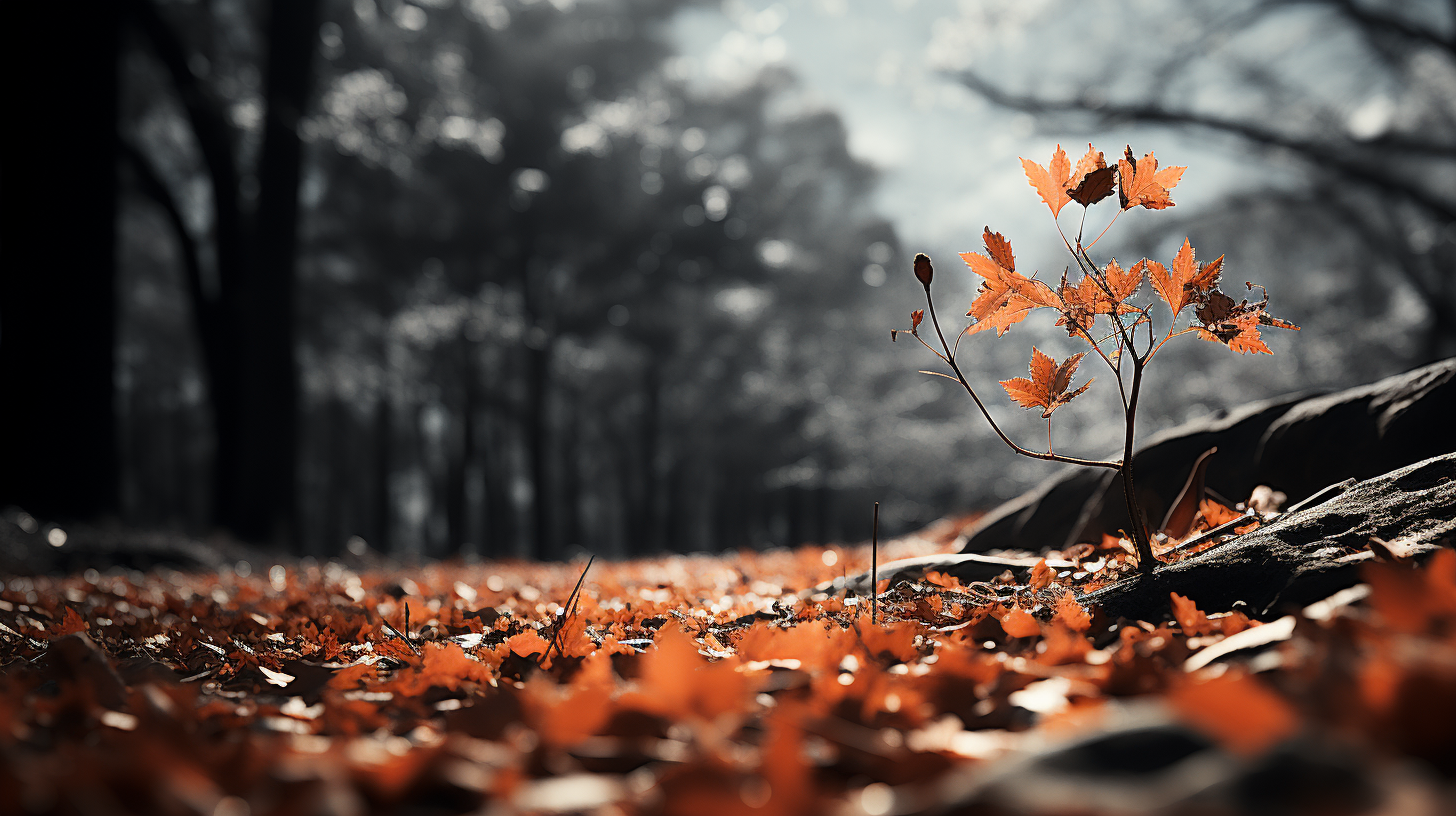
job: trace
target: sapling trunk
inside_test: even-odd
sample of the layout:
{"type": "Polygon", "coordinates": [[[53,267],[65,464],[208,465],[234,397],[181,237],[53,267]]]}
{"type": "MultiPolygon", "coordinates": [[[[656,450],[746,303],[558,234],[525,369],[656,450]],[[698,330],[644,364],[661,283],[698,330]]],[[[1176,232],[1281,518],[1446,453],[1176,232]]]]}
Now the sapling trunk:
{"type": "Polygon", "coordinates": [[[1145,573],[1151,572],[1157,563],[1152,551],[1148,532],[1143,522],[1143,515],[1136,495],[1133,471],[1133,460],[1136,411],[1144,362],[1129,347],[1128,354],[1134,361],[1133,378],[1125,418],[1125,438],[1123,459],[1119,470],[1122,480],[1126,503],[1130,521],[1128,533],[1132,536],[1137,553],[1139,570],[1145,573]]]}

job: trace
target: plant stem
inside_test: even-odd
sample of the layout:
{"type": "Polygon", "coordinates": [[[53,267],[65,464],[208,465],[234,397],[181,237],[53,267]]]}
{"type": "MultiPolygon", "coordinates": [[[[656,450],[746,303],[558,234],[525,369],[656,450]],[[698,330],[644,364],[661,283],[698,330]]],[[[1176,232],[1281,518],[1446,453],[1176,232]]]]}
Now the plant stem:
{"type": "Polygon", "coordinates": [[[1133,453],[1135,433],[1135,420],[1144,362],[1135,352],[1129,349],[1128,353],[1133,361],[1133,378],[1130,388],[1130,397],[1125,416],[1125,433],[1124,456],[1119,470],[1121,475],[1130,522],[1130,530],[1138,556],[1138,568],[1144,574],[1150,574],[1157,563],[1152,551],[1148,533],[1143,523],[1136,495],[1133,474],[1133,453]]]}
{"type": "Polygon", "coordinates": [[[1049,453],[1040,453],[1021,447],[1009,438],[991,416],[985,405],[968,382],[959,368],[939,326],[929,285],[925,285],[927,305],[936,333],[946,354],[940,355],[954,371],[956,378],[974,401],[993,430],[1003,442],[1018,454],[1032,458],[1069,464],[1116,469],[1121,467],[1120,463],[1078,458],[1049,453]]]}

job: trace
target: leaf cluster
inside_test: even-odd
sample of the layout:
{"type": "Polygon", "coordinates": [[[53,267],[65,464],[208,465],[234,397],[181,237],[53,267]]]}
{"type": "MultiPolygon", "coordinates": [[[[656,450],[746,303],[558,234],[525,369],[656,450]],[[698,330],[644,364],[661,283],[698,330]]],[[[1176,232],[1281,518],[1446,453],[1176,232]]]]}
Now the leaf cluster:
{"type": "MultiPolygon", "coordinates": [[[[1219,288],[1225,265],[1225,256],[1200,264],[1188,238],[1168,264],[1145,258],[1125,268],[1114,257],[1099,265],[1082,245],[1081,228],[1073,241],[1057,227],[1076,264],[1077,274],[1069,267],[1056,287],[1018,272],[1010,241],[986,227],[983,235],[984,253],[972,251],[960,254],[966,265],[983,280],[967,315],[972,319],[964,334],[994,329],[998,337],[1043,307],[1058,313],[1057,324],[1089,344],[1121,376],[1120,361],[1141,328],[1147,335],[1142,361],[1150,360],[1165,341],[1189,332],[1229,347],[1232,351],[1272,353],[1259,334],[1260,327],[1299,328],[1267,313],[1267,295],[1254,304],[1245,299],[1237,304],[1219,288]],[[1133,302],[1147,281],[1175,320],[1189,310],[1198,321],[1180,329],[1172,324],[1161,338],[1156,335],[1149,306],[1133,302]],[[1106,333],[1097,336],[1099,317],[1107,320],[1106,333]]],[[[1160,167],[1152,152],[1136,160],[1129,145],[1116,165],[1108,165],[1103,154],[1091,146],[1074,167],[1059,145],[1048,166],[1021,159],[1028,180],[1056,218],[1067,204],[1076,202],[1085,209],[1116,194],[1122,212],[1138,207],[1159,210],[1174,206],[1170,192],[1181,180],[1186,167],[1160,167]]],[[[1086,388],[1064,395],[1067,384],[1045,374],[1046,365],[1075,369],[1079,354],[1058,365],[1034,349],[1031,380],[1020,378],[1001,382],[1013,400],[1025,408],[1042,407],[1046,418],[1086,388]]]]}

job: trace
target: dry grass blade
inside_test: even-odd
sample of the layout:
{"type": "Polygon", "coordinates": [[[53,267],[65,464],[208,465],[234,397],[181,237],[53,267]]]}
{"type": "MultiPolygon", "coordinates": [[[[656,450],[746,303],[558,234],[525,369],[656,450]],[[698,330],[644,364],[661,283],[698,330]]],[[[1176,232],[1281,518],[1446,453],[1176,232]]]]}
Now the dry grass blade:
{"type": "Polygon", "coordinates": [[[553,629],[553,633],[547,648],[536,665],[543,666],[554,647],[559,650],[558,642],[559,636],[567,621],[574,612],[579,600],[580,592],[586,575],[595,559],[596,555],[592,554],[579,577],[563,608],[564,612],[557,624],[553,629]]]}
{"type": "Polygon", "coordinates": [[[871,606],[871,622],[873,626],[877,621],[878,599],[878,528],[879,502],[875,502],[874,509],[872,536],[871,606]]]}
{"type": "Polygon", "coordinates": [[[414,654],[420,655],[420,650],[406,635],[402,633],[381,616],[380,620],[384,627],[393,635],[406,643],[414,654]]]}

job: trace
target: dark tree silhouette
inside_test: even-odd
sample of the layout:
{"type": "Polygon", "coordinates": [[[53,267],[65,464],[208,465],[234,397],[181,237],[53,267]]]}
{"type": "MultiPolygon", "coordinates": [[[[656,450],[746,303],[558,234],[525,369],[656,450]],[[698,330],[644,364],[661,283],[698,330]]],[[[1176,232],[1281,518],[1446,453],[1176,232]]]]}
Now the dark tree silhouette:
{"type": "Polygon", "coordinates": [[[28,3],[7,7],[4,68],[11,109],[0,150],[0,419],[0,505],[15,504],[41,515],[70,518],[95,516],[115,509],[117,472],[116,436],[114,426],[115,268],[119,7],[105,0],[72,4],[28,3]],[[43,56],[26,44],[55,42],[43,56]]]}
{"type": "Polygon", "coordinates": [[[180,27],[152,2],[132,0],[125,8],[172,83],[203,158],[212,195],[217,284],[210,292],[203,281],[198,245],[204,238],[190,234],[178,215],[179,207],[144,151],[130,146],[126,154],[136,168],[144,192],[159,202],[176,229],[186,262],[187,282],[206,370],[215,439],[212,512],[216,522],[244,537],[257,540],[290,538],[294,514],[297,402],[294,295],[301,147],[298,129],[310,97],[320,9],[319,0],[276,0],[267,6],[263,135],[257,166],[244,170],[238,155],[241,134],[226,119],[224,105],[194,67],[198,51],[189,45],[180,27]]]}

